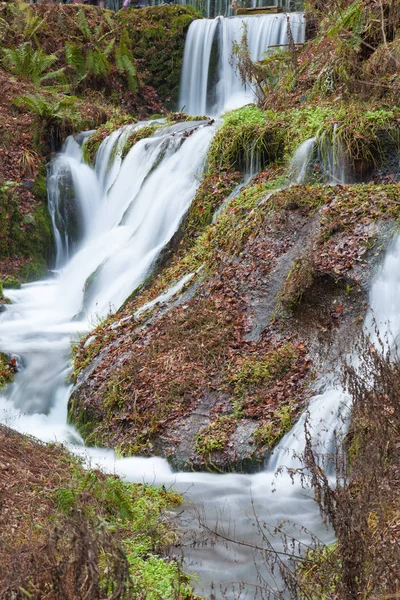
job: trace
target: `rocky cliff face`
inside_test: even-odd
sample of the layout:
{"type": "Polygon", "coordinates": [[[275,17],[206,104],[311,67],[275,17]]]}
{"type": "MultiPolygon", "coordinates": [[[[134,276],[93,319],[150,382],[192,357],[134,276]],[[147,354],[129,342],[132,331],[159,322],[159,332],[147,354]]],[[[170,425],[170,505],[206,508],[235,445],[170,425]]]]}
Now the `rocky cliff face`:
{"type": "Polygon", "coordinates": [[[118,448],[122,454],[158,454],[168,457],[175,467],[191,469],[240,470],[256,469],[282,435],[290,429],[296,417],[319,386],[319,379],[361,327],[367,304],[367,290],[376,265],[394,233],[394,224],[398,216],[398,185],[295,186],[267,195],[264,190],[271,182],[262,176],[229,203],[218,219],[208,227],[193,249],[170,265],[169,271],[182,274],[185,262],[192,265],[196,250],[203,253],[201,267],[186,286],[185,291],[166,304],[159,304],[138,314],[137,309],[147,301],[157,297],[168,274],[168,268],[126,304],[121,312],[96,329],[86,341],[81,342],[76,355],[77,382],[70,400],[70,418],[84,434],[88,442],[118,448]]]}

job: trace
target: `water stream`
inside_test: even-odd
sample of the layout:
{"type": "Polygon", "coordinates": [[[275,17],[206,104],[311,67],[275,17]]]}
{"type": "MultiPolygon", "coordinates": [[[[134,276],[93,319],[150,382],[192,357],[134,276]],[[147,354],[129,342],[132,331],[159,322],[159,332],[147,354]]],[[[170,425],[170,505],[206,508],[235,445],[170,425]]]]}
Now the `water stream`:
{"type": "MultiPolygon", "coordinates": [[[[215,125],[202,122],[180,124],[158,130],[152,137],[139,141],[122,161],[120,152],[129,129],[124,128],[105,139],[98,153],[94,170],[84,164],[80,145],[84,136],[69,139],[52,164],[49,176],[49,202],[57,248],[57,268],[52,278],[5,292],[12,302],[0,316],[0,350],[18,355],[21,369],[0,400],[0,422],[43,439],[69,443],[74,452],[88,454],[92,461],[135,481],[172,485],[184,492],[187,503],[184,518],[193,536],[202,535],[199,521],[228,538],[244,541],[246,546],[226,541],[212,545],[192,544],[188,537],[185,555],[188,566],[200,575],[199,590],[209,595],[213,581],[217,598],[221,586],[229,585],[225,597],[247,599],[262,597],[259,586],[269,585],[279,589],[282,583],[268,572],[263,554],[250,546],[265,546],[267,537],[278,551],[284,549],[280,535],[271,535],[270,529],[285,521],[287,531],[306,543],[309,538],[305,527],[323,540],[330,541],[333,535],[322,523],[310,489],[305,489],[285,471],[275,478],[276,467],[297,468],[304,445],[304,416],[283,440],[262,472],[254,475],[194,473],[173,473],[165,460],[158,457],[117,459],[111,450],[84,449],[78,432],[66,423],[67,403],[71,387],[68,383],[70,343],[79,333],[88,333],[97,319],[115,311],[148,274],[161,249],[172,237],[195,194],[203,169],[207,150],[215,131],[215,125]],[[70,232],[76,220],[78,229],[71,238],[70,232]]],[[[388,254],[371,292],[371,307],[383,333],[389,319],[394,337],[400,334],[399,310],[400,296],[400,242],[400,237],[388,254]]],[[[342,390],[327,379],[309,406],[314,441],[327,451],[332,449],[335,431],[342,426],[349,400],[342,390]]],[[[300,181],[306,170],[313,142],[309,141],[298,156],[296,181],[300,181]]],[[[164,301],[179,290],[185,282],[180,281],[158,301],[164,301]]]]}
{"type": "Polygon", "coordinates": [[[246,27],[250,55],[253,60],[259,60],[269,47],[288,44],[287,27],[289,20],[294,41],[298,43],[304,42],[305,28],[305,21],[303,13],[279,13],[279,14],[248,16],[229,18],[219,17],[213,20],[206,19],[196,20],[190,25],[185,46],[179,107],[189,114],[196,115],[220,115],[223,111],[239,107],[254,100],[253,90],[244,87],[231,64],[232,43],[241,41],[244,26],[246,27]]]}

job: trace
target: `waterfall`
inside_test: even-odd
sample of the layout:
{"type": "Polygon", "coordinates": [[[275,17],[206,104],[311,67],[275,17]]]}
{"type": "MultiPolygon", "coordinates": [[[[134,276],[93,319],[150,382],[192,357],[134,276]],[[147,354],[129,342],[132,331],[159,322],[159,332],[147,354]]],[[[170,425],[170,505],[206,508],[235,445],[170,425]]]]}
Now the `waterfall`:
{"type": "Polygon", "coordinates": [[[71,256],[84,231],[82,227],[83,213],[89,209],[88,204],[93,205],[99,192],[99,187],[95,176],[91,169],[83,162],[81,152],[81,145],[89,133],[79,136],[75,139],[71,137],[66,141],[61,152],[50,165],[47,181],[48,203],[49,210],[52,221],[56,248],[56,268],[60,268],[71,256]]]}
{"type": "Polygon", "coordinates": [[[315,136],[304,141],[297,149],[292,159],[290,167],[289,174],[291,181],[298,184],[305,182],[307,180],[308,170],[312,165],[312,161],[316,140],[315,136]]]}
{"type": "Polygon", "coordinates": [[[69,138],[50,168],[49,185],[49,206],[52,214],[58,248],[58,266],[63,267],[52,280],[22,286],[21,290],[10,290],[6,293],[12,302],[0,316],[0,349],[21,355],[23,368],[0,401],[0,421],[45,439],[80,440],[75,431],[66,425],[66,409],[69,390],[65,383],[71,339],[79,332],[87,332],[96,320],[117,309],[127,297],[145,278],[162,248],[173,236],[194,195],[200,180],[207,150],[215,129],[206,122],[190,122],[160,129],[155,135],[136,143],[122,162],[119,154],[125,130],[106,139],[100,147],[94,170],[82,162],[81,139],[69,138]],[[72,256],[68,253],[71,247],[62,210],[63,196],[60,192],[67,173],[71,181],[67,196],[79,213],[79,245],[72,256]]]}
{"type": "MultiPolygon", "coordinates": [[[[214,129],[208,122],[180,124],[158,130],[153,136],[137,142],[122,161],[121,151],[128,132],[125,128],[107,138],[98,151],[94,170],[82,162],[82,138],[69,138],[49,170],[49,204],[57,237],[59,270],[55,278],[6,291],[12,302],[0,316],[0,349],[21,355],[22,369],[0,399],[0,421],[44,440],[66,441],[77,454],[87,453],[93,465],[100,464],[109,471],[125,475],[129,480],[172,485],[185,494],[187,523],[195,533],[198,513],[210,528],[244,542],[242,547],[226,541],[210,546],[197,543],[185,553],[189,568],[200,574],[199,591],[209,595],[212,581],[217,598],[256,598],[258,593],[255,584],[265,581],[279,590],[280,582],[269,575],[264,563],[265,551],[258,552],[250,547],[264,545],[266,536],[278,551],[283,549],[281,538],[269,532],[284,520],[286,531],[304,542],[309,540],[308,532],[290,523],[299,522],[323,541],[333,541],[332,533],[322,523],[310,489],[305,489],[285,471],[276,479],[276,467],[296,468],[299,464],[297,456],[304,448],[304,416],[282,440],[263,472],[253,475],[194,473],[172,473],[166,460],[157,457],[117,459],[111,450],[85,449],[75,429],[66,423],[68,398],[71,386],[66,383],[71,339],[90,330],[94,320],[117,308],[148,273],[161,249],[172,237],[195,194],[214,129]],[[79,212],[79,235],[74,243],[65,209],[64,190],[79,212]],[[219,588],[233,582],[250,582],[240,591],[241,585],[220,595],[219,588]],[[61,184],[67,176],[69,182],[67,191],[61,184]]],[[[380,275],[371,288],[370,304],[383,336],[389,319],[394,337],[400,334],[400,323],[397,316],[400,312],[400,237],[387,255],[380,275]]],[[[341,427],[350,400],[342,390],[325,381],[320,393],[313,398],[308,409],[315,443],[330,451],[335,440],[334,431],[341,427]]],[[[300,181],[306,170],[313,140],[309,140],[298,154],[297,177],[300,181]]],[[[180,290],[192,275],[187,275],[153,302],[164,302],[180,290]]],[[[371,311],[367,316],[366,327],[371,327],[371,311]]]]}
{"type": "Polygon", "coordinates": [[[288,44],[287,29],[287,21],[289,17],[293,38],[296,43],[304,42],[305,28],[304,14],[300,13],[245,16],[229,18],[219,17],[213,20],[204,19],[195,21],[190,25],[185,46],[180,92],[179,107],[189,114],[200,115],[219,115],[222,111],[239,107],[254,100],[254,95],[252,91],[243,87],[231,63],[232,43],[241,41],[244,25],[247,29],[249,50],[252,60],[259,60],[270,46],[288,44]]]}

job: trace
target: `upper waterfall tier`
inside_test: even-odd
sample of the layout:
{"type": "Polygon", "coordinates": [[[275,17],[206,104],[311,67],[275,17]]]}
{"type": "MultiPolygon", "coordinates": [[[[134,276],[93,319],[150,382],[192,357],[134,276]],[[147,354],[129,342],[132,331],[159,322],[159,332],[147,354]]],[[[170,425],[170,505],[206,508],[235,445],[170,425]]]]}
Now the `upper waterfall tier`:
{"type": "Polygon", "coordinates": [[[233,42],[240,42],[245,26],[247,33],[249,50],[252,60],[260,60],[269,47],[288,44],[288,20],[295,44],[303,42],[305,34],[305,21],[303,13],[279,14],[235,17],[226,19],[222,17],[212,20],[196,20],[190,26],[185,46],[179,107],[189,114],[217,116],[225,110],[236,108],[254,100],[254,93],[242,85],[230,60],[233,42]]]}

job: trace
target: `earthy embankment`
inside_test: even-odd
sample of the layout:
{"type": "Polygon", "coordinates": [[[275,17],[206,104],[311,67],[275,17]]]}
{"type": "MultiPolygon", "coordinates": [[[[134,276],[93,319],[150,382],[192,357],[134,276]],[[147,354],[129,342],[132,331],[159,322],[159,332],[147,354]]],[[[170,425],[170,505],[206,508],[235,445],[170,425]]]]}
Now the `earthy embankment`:
{"type": "Polygon", "coordinates": [[[166,508],[180,503],[180,497],[172,491],[136,484],[126,484],[114,476],[107,476],[98,471],[86,470],[64,447],[43,444],[0,425],[0,597],[6,599],[27,597],[39,600],[45,597],[52,600],[80,598],[95,600],[115,594],[119,598],[141,597],[171,599],[178,597],[190,598],[192,594],[186,578],[177,563],[166,558],[170,547],[178,543],[179,538],[171,520],[166,513],[166,508]]]}
{"type": "MultiPolygon", "coordinates": [[[[209,150],[206,173],[181,228],[159,260],[155,270],[119,311],[78,344],[75,350],[75,388],[69,404],[69,417],[89,443],[116,447],[123,454],[159,454],[167,457],[176,467],[189,469],[244,470],[256,468],[301,412],[325,372],[336,362],[343,346],[361,330],[370,280],[397,227],[399,194],[399,112],[396,104],[399,82],[396,66],[399,59],[398,32],[400,13],[397,3],[387,2],[382,14],[372,3],[346,3],[322,9],[315,1],[307,9],[308,39],[304,46],[273,53],[260,63],[252,64],[243,45],[235,54],[241,77],[257,87],[258,107],[250,106],[226,114],[209,150]],[[315,142],[302,185],[291,186],[296,177],[291,171],[291,159],[302,143],[313,138],[315,142]],[[137,310],[189,274],[193,274],[183,293],[167,306],[158,305],[135,315],[137,310]],[[261,173],[236,196],[225,203],[253,159],[261,166],[261,173]],[[338,181],[326,165],[339,157],[346,168],[341,174],[352,186],[327,185],[338,181]]],[[[99,140],[88,141],[92,157],[99,140]]]]}

